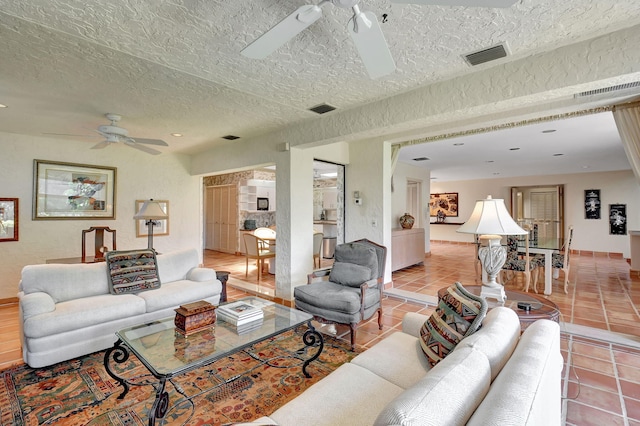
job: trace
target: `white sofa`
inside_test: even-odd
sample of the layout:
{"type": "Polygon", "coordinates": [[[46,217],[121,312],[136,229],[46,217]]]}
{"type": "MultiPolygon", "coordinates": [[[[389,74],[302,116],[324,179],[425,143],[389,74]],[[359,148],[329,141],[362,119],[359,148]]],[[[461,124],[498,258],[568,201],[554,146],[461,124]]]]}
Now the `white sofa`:
{"type": "Polygon", "coordinates": [[[253,424],[352,426],[363,425],[426,425],[437,426],[460,425],[502,426],[509,425],[553,426],[561,424],[561,373],[563,361],[560,350],[560,333],[558,324],[548,320],[539,320],[531,325],[520,336],[520,324],[514,310],[499,306],[488,313],[479,331],[461,341],[447,357],[431,369],[418,341],[419,329],[428,317],[410,312],[403,319],[402,332],[396,332],[340,367],[267,417],[260,419],[253,424]]]}
{"type": "Polygon", "coordinates": [[[113,345],[116,339],[115,332],[122,328],[175,315],[174,309],[184,304],[201,300],[205,300],[213,304],[219,303],[222,286],[213,269],[199,267],[199,255],[195,248],[163,254],[157,256],[158,273],[161,284],[160,288],[133,294],[110,294],[106,262],[87,264],[48,264],[30,265],[23,268],[18,296],[23,358],[28,365],[35,368],[42,367],[108,348],[113,345]]]}

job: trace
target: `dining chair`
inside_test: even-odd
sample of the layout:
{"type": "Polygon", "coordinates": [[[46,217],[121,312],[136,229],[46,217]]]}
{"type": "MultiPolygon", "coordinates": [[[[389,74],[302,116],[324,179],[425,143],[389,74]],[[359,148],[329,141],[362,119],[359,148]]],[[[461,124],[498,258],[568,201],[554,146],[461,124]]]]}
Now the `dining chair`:
{"type": "Polygon", "coordinates": [[[267,249],[261,247],[261,243],[268,245],[268,243],[255,235],[251,234],[244,234],[243,236],[245,247],[246,265],[245,278],[248,278],[248,269],[249,259],[255,259],[258,271],[258,282],[261,282],[262,271],[264,267],[264,260],[266,259],[275,258],[276,253],[267,249]]]}
{"type": "MultiPolygon", "coordinates": [[[[507,236],[507,258],[500,274],[504,273],[507,274],[511,272],[519,272],[524,274],[525,278],[524,292],[528,292],[531,279],[531,273],[535,271],[534,277],[534,292],[536,289],[539,270],[539,262],[529,256],[529,236],[528,234],[524,236],[525,242],[525,251],[524,255],[519,253],[518,242],[518,236],[512,235],[507,236]]],[[[501,282],[505,282],[501,276],[501,282]]]]}
{"type": "MultiPolygon", "coordinates": [[[[563,272],[564,284],[564,290],[565,294],[568,294],[568,286],[569,278],[571,246],[573,234],[573,226],[569,226],[568,231],[568,237],[565,241],[559,253],[553,253],[551,263],[552,268],[557,269],[563,272]]],[[[536,286],[534,283],[534,291],[538,292],[536,286]]]]}
{"type": "Polygon", "coordinates": [[[313,253],[314,269],[316,266],[316,258],[317,260],[317,269],[321,268],[321,262],[322,246],[323,242],[324,234],[319,232],[314,232],[313,237],[313,253]]]}
{"type": "Polygon", "coordinates": [[[265,227],[260,227],[253,231],[253,234],[264,241],[261,242],[261,248],[266,249],[270,249],[271,241],[275,241],[276,235],[275,230],[265,227]]]}

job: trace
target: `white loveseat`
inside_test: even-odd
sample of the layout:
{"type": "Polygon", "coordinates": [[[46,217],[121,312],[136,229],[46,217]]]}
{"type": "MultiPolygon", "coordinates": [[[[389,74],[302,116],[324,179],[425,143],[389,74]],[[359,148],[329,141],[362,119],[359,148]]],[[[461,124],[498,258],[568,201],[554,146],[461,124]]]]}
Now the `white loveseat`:
{"type": "Polygon", "coordinates": [[[403,319],[402,332],[396,332],[340,367],[267,417],[260,418],[255,424],[351,426],[364,425],[420,425],[441,426],[458,425],[499,426],[510,425],[552,426],[561,424],[561,373],[563,361],[560,350],[559,324],[546,320],[540,320],[530,325],[521,336],[517,315],[510,308],[498,307],[488,313],[479,331],[461,341],[447,357],[434,367],[430,367],[419,343],[419,329],[428,317],[410,312],[403,319]]]}
{"type": "Polygon", "coordinates": [[[217,305],[220,299],[222,285],[213,269],[199,267],[199,256],[195,248],[163,254],[157,256],[158,273],[161,284],[160,288],[133,294],[110,294],[106,262],[87,264],[50,264],[30,265],[23,268],[18,296],[23,358],[28,365],[35,368],[42,367],[108,348],[113,345],[116,339],[115,332],[122,328],[175,315],[174,309],[186,303],[204,300],[217,305]]]}

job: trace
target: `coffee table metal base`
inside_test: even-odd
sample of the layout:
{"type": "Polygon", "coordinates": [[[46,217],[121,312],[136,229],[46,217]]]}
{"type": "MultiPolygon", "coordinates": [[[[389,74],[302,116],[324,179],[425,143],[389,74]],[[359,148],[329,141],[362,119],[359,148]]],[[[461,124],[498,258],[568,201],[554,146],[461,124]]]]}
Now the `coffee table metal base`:
{"type": "MultiPolygon", "coordinates": [[[[104,358],[105,371],[124,388],[117,398],[122,399],[127,395],[130,386],[138,386],[149,385],[153,386],[156,392],[155,400],[149,412],[149,425],[154,426],[158,418],[162,423],[169,410],[186,401],[190,401],[192,412],[186,422],[190,420],[196,410],[192,398],[234,381],[243,375],[238,375],[194,395],[188,396],[180,386],[171,379],[182,374],[218,361],[220,359],[204,361],[176,374],[169,374],[165,375],[155,374],[149,370],[152,376],[158,379],[158,383],[147,382],[141,383],[132,382],[117,375],[110,367],[111,360],[117,364],[122,364],[128,360],[131,352],[127,345],[119,338],[112,347],[106,350],[104,358]],[[165,388],[168,380],[183,397],[171,407],[169,403],[169,395],[165,388]]],[[[302,336],[302,340],[305,346],[296,352],[296,358],[302,360],[301,356],[307,353],[310,348],[317,348],[314,354],[302,363],[302,371],[306,378],[312,378],[307,371],[308,365],[320,356],[324,347],[323,337],[313,326],[311,321],[307,321],[308,328],[302,336]]],[[[264,364],[274,367],[280,367],[271,363],[273,359],[261,359],[250,352],[250,356],[264,364]]],[[[277,359],[282,359],[280,355],[277,359]]]]}

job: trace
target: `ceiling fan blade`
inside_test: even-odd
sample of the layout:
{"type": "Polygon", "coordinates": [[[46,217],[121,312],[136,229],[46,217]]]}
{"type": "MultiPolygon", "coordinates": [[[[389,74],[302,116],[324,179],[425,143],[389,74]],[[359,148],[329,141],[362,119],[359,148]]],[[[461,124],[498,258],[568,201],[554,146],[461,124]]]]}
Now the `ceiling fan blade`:
{"type": "Polygon", "coordinates": [[[112,142],[105,140],[93,146],[91,149],[102,149],[110,145],[112,142]]]}
{"type": "Polygon", "coordinates": [[[322,16],[322,11],[320,7],[316,5],[304,5],[288,16],[242,50],[240,54],[253,59],[263,59],[315,22],[322,16]]]}
{"type": "Polygon", "coordinates": [[[150,154],[155,155],[161,154],[161,152],[149,147],[142,145],[140,145],[130,140],[125,140],[124,142],[126,145],[150,154]]]}
{"type": "Polygon", "coordinates": [[[135,138],[128,138],[131,139],[136,143],[141,144],[148,144],[162,146],[169,146],[165,141],[156,139],[135,138]]]}
{"type": "Polygon", "coordinates": [[[391,0],[392,3],[427,5],[459,6],[468,7],[502,8],[507,8],[518,2],[520,0],[391,0]]]}
{"type": "Polygon", "coordinates": [[[357,13],[351,19],[348,25],[351,36],[367,71],[371,79],[375,79],[391,73],[396,70],[396,66],[381,29],[376,16],[373,12],[368,11],[357,13]]]}

